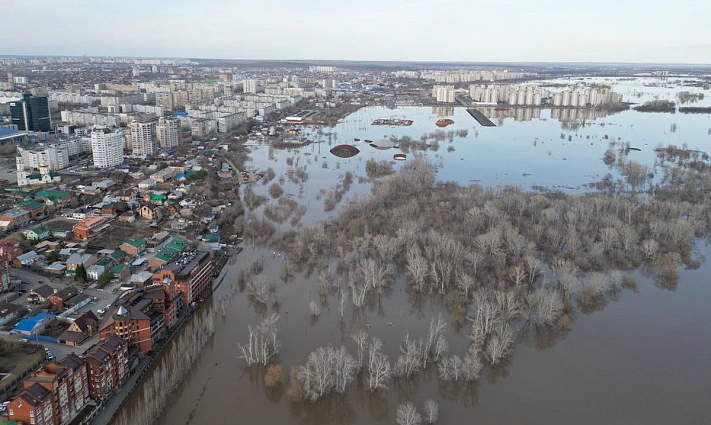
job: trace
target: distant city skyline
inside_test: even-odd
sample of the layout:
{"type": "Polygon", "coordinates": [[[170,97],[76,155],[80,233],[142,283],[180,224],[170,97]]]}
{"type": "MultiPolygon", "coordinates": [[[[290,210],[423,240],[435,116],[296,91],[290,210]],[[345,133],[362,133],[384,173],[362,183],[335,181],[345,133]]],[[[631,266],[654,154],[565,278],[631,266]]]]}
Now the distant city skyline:
{"type": "Polygon", "coordinates": [[[711,1],[679,0],[672,4],[658,0],[602,0],[583,4],[561,0],[505,0],[497,1],[437,0],[391,0],[383,3],[371,0],[343,3],[324,0],[243,2],[220,0],[187,1],[183,0],[124,0],[120,2],[105,0],[23,0],[3,5],[3,16],[18,23],[16,30],[7,31],[0,51],[1,55],[33,55],[179,57],[264,60],[323,60],[457,62],[625,62],[711,64],[711,29],[704,20],[711,15],[711,1]]]}

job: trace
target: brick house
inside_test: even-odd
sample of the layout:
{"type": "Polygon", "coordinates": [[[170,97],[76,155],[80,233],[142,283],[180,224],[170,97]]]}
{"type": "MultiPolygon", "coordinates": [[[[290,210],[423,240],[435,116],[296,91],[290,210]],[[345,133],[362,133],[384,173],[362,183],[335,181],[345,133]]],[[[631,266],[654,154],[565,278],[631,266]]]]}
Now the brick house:
{"type": "Polygon", "coordinates": [[[124,252],[130,256],[136,257],[145,251],[146,247],[146,241],[141,238],[132,238],[121,244],[119,248],[124,252]]]}
{"type": "Polygon", "coordinates": [[[73,286],[69,286],[64,288],[50,296],[49,299],[50,302],[53,306],[58,307],[64,306],[65,302],[78,294],[78,289],[73,286]]]}

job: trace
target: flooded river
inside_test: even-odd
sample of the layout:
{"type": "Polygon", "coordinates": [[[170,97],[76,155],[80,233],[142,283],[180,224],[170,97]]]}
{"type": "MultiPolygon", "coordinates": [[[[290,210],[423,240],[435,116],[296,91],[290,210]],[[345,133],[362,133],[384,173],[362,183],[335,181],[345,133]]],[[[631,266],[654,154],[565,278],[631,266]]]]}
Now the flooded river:
{"type": "MultiPolygon", "coordinates": [[[[478,383],[466,386],[441,383],[432,367],[409,380],[392,379],[388,390],[370,394],[361,378],[349,385],[346,395],[332,395],[314,403],[293,403],[287,394],[289,366],[303,364],[309,352],[320,346],[343,346],[355,353],[351,333],[367,325],[369,335],[383,340],[383,352],[394,361],[402,337],[408,332],[418,338],[423,337],[431,319],[441,314],[450,322],[451,316],[436,295],[420,297],[409,292],[400,278],[378,300],[361,310],[349,305],[341,319],[337,298],[330,296],[319,318],[310,317],[307,304],[318,297],[318,277],[299,274],[287,283],[279,276],[286,260],[282,253],[252,246],[247,240],[245,250],[222,271],[228,276],[212,298],[215,315],[214,334],[166,406],[157,424],[355,424],[394,423],[397,405],[409,399],[421,410],[423,401],[431,398],[440,404],[440,423],[523,424],[711,424],[708,397],[711,392],[710,287],[708,280],[711,265],[705,261],[698,270],[681,270],[678,286],[672,290],[660,288],[639,273],[637,290],[623,290],[618,298],[574,318],[569,330],[555,334],[524,332],[509,360],[485,371],[478,383]],[[239,270],[257,260],[264,261],[264,274],[278,295],[281,306],[267,309],[280,315],[278,326],[282,348],[276,360],[285,370],[283,389],[266,389],[263,383],[264,369],[247,367],[239,357],[238,343],[247,340],[247,326],[256,324],[266,313],[240,292],[237,282],[239,270]]],[[[450,110],[410,107],[394,109],[366,107],[331,129],[305,131],[316,143],[297,150],[277,150],[259,142],[252,142],[250,168],[261,171],[273,168],[278,182],[291,168],[302,167],[309,175],[303,182],[281,179],[285,194],[307,208],[299,227],[326,218],[338,211],[324,212],[323,197],[337,186],[347,171],[363,177],[367,159],[389,160],[397,150],[379,151],[353,139],[377,139],[408,135],[415,139],[437,130],[434,121],[444,115],[456,122],[445,130],[467,130],[466,136],[440,142],[438,148],[423,153],[437,167],[437,180],[491,184],[519,184],[527,188],[542,186],[582,192],[585,184],[616,172],[601,161],[612,140],[638,147],[636,160],[651,165],[655,159],[654,146],[672,144],[711,151],[710,115],[647,114],[631,111],[600,117],[588,116],[563,124],[548,110],[539,111],[530,121],[517,121],[515,115],[499,119],[496,128],[481,128],[461,107],[450,110]],[[330,155],[330,148],[341,143],[355,144],[362,152],[349,160],[330,155]],[[374,127],[369,124],[374,118],[412,118],[412,127],[374,127]]],[[[467,345],[466,326],[446,328],[451,352],[462,352],[467,345]]],[[[357,180],[340,201],[369,191],[372,182],[357,180]]],[[[268,198],[267,186],[257,182],[252,190],[268,198]]]]}

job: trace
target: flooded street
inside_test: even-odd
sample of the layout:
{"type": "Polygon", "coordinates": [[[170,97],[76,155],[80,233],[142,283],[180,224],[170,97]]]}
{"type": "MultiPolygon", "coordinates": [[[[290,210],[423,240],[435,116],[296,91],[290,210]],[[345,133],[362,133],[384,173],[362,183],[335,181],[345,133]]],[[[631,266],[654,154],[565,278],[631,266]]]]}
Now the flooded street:
{"type": "MultiPolygon", "coordinates": [[[[440,403],[440,423],[467,423],[526,424],[572,423],[579,424],[698,424],[711,422],[707,399],[711,391],[711,342],[709,335],[711,288],[707,281],[711,265],[704,261],[698,270],[680,270],[678,287],[663,290],[639,271],[637,289],[623,289],[617,298],[576,314],[568,330],[543,334],[532,329],[517,329],[521,336],[511,357],[496,366],[486,366],[477,384],[451,384],[440,380],[432,367],[410,379],[391,379],[388,391],[368,392],[363,375],[350,384],[346,394],[333,394],[313,403],[292,401],[288,394],[290,367],[303,364],[310,352],[321,346],[345,346],[352,354],[357,350],[350,334],[361,328],[383,341],[383,351],[392,361],[399,355],[399,344],[406,333],[423,338],[431,320],[441,314],[448,324],[445,333],[451,354],[466,350],[468,325],[457,324],[440,296],[414,294],[401,276],[372,302],[359,310],[349,300],[342,318],[337,294],[321,299],[321,315],[309,316],[309,301],[319,300],[319,275],[300,272],[287,282],[282,275],[287,254],[254,246],[246,239],[245,248],[223,271],[226,279],[212,297],[216,331],[174,394],[157,423],[163,425],[194,423],[343,424],[394,423],[397,405],[410,399],[420,410],[425,399],[433,399],[440,403]],[[282,347],[275,360],[284,370],[284,384],[276,390],[264,387],[264,367],[247,368],[237,346],[247,339],[247,328],[273,312],[279,314],[278,333],[282,347]],[[264,277],[278,299],[278,306],[257,306],[238,286],[239,273],[256,261],[263,261],[264,277]]],[[[436,168],[438,182],[453,180],[465,186],[474,180],[485,185],[518,184],[528,189],[538,186],[585,193],[584,185],[609,175],[618,179],[618,173],[601,160],[613,140],[641,149],[631,153],[636,160],[651,166],[656,161],[655,146],[674,144],[711,152],[711,120],[708,115],[675,115],[629,111],[577,122],[573,128],[551,117],[551,110],[540,111],[540,117],[527,122],[503,117],[494,128],[482,128],[461,108],[454,108],[445,115],[456,121],[451,130],[468,130],[467,136],[441,141],[438,149],[421,152],[436,168]]],[[[432,108],[363,108],[332,129],[305,131],[316,143],[297,150],[275,150],[260,142],[251,142],[249,168],[260,172],[272,167],[287,197],[307,207],[297,229],[333,216],[349,198],[369,193],[372,183],[364,178],[367,159],[390,160],[397,149],[381,151],[354,140],[409,136],[414,139],[437,130],[433,122],[443,113],[432,108]],[[333,212],[324,211],[324,197],[339,186],[346,171],[357,178],[333,212]],[[413,127],[374,127],[369,124],[374,118],[412,118],[413,127]],[[339,144],[354,144],[361,154],[348,159],[334,157],[328,150],[339,144]],[[300,181],[283,178],[290,170],[301,168],[309,177],[300,181]]],[[[270,198],[266,184],[258,183],[251,187],[255,193],[270,198]]],[[[289,221],[276,225],[280,232],[291,228],[289,221]]],[[[264,205],[251,210],[260,215],[264,205]]]]}

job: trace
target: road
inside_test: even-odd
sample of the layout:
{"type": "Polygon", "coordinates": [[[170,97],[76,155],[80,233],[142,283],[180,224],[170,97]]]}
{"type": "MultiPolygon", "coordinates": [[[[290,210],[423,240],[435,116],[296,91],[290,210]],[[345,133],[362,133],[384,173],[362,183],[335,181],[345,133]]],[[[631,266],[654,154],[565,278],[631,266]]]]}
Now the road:
{"type": "MultiPolygon", "coordinates": [[[[11,268],[9,272],[12,279],[19,279],[26,283],[22,285],[22,289],[29,291],[13,302],[14,303],[27,307],[31,306],[26,298],[30,290],[38,287],[43,284],[47,284],[58,291],[76,283],[69,277],[55,278],[51,280],[46,277],[25,269],[21,269],[11,268]]],[[[83,294],[93,298],[96,297],[96,301],[91,303],[79,310],[79,315],[91,309],[98,316],[97,310],[106,308],[118,295],[111,293],[111,289],[117,286],[117,284],[107,287],[106,291],[98,289],[82,289],[83,294]]],[[[98,335],[95,335],[82,343],[79,347],[74,347],[40,341],[35,342],[49,349],[53,353],[56,360],[60,360],[69,353],[81,354],[94,344],[98,342],[98,335]]]]}

